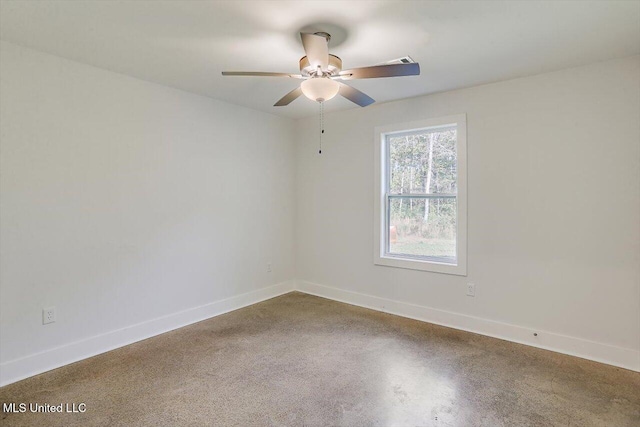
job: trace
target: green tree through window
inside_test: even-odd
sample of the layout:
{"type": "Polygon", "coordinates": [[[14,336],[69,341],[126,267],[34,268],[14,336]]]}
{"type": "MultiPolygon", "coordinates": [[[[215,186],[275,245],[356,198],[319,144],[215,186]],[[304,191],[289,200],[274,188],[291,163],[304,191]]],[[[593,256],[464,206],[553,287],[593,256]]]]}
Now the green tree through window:
{"type": "Polygon", "coordinates": [[[389,232],[388,239],[388,253],[393,254],[436,258],[441,261],[455,263],[456,255],[456,200],[457,188],[456,127],[443,128],[387,135],[387,164],[388,182],[387,199],[389,232]]]}

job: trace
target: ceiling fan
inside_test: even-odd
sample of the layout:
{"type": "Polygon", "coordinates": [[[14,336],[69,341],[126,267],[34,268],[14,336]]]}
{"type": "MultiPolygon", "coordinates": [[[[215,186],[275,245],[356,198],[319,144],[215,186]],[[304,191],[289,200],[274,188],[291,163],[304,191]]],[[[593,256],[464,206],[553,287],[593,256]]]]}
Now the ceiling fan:
{"type": "Polygon", "coordinates": [[[331,37],[328,33],[322,32],[300,34],[306,55],[299,60],[300,74],[295,74],[271,72],[240,72],[224,71],[221,75],[228,76],[290,77],[303,80],[300,86],[291,91],[278,101],[273,106],[286,106],[303,94],[310,99],[322,103],[334,97],[338,94],[362,107],[369,105],[376,101],[360,91],[341,82],[343,80],[420,75],[420,68],[418,63],[397,63],[342,70],[342,60],[338,57],[329,53],[328,44],[331,37]]]}

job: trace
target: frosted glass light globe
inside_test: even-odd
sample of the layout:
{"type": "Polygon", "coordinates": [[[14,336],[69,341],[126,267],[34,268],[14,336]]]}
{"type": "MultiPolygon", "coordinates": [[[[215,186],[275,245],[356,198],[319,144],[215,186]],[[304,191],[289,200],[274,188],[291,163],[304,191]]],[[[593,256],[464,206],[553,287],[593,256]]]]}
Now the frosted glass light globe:
{"type": "Polygon", "coordinates": [[[301,83],[301,89],[304,95],[310,99],[319,102],[323,102],[331,99],[336,96],[339,90],[339,84],[330,78],[325,77],[309,78],[301,83]]]}

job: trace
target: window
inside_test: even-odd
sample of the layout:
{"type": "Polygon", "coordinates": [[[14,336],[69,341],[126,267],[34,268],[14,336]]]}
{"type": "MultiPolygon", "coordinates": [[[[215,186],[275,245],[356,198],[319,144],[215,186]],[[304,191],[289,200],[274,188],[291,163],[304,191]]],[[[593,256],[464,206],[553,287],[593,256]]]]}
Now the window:
{"type": "Polygon", "coordinates": [[[466,115],[458,115],[417,122],[376,128],[375,159],[376,163],[375,234],[374,263],[381,265],[461,275],[466,275],[466,115]]]}

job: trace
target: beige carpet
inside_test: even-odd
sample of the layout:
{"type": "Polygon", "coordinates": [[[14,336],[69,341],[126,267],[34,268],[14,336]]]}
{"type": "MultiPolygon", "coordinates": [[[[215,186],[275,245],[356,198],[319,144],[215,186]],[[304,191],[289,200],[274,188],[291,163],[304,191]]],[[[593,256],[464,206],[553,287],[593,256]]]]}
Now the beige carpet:
{"type": "Polygon", "coordinates": [[[359,426],[640,426],[640,374],[622,369],[538,349],[385,314],[298,293],[293,293],[165,334],[1,388],[0,402],[87,404],[85,414],[2,413],[2,426],[327,426],[332,425],[359,426]]]}

